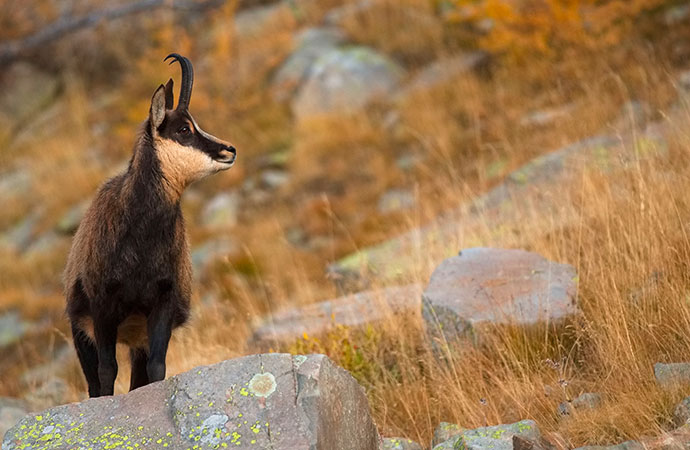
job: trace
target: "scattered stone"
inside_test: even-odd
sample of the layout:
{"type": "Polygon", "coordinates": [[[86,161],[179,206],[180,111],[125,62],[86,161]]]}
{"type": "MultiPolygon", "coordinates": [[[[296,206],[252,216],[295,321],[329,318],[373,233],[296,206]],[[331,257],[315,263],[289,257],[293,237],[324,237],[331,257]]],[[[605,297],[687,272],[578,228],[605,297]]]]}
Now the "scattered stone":
{"type": "Polygon", "coordinates": [[[405,154],[396,159],[395,163],[398,168],[404,171],[410,171],[418,165],[425,160],[426,155],[421,152],[417,153],[413,153],[405,154]]]}
{"type": "Polygon", "coordinates": [[[682,91],[686,93],[690,91],[690,70],[686,70],[688,71],[684,71],[679,75],[678,80],[679,86],[682,91]]]}
{"type": "Polygon", "coordinates": [[[261,186],[270,190],[274,190],[279,188],[284,185],[289,181],[290,177],[288,172],[281,170],[269,169],[261,172],[260,177],[261,186]]]}
{"type": "Polygon", "coordinates": [[[530,439],[526,437],[517,434],[513,435],[512,442],[513,450],[556,450],[555,446],[542,437],[538,439],[530,439]]]}
{"type": "Polygon", "coordinates": [[[285,169],[290,157],[290,148],[279,150],[259,157],[257,163],[260,169],[285,169]]]}
{"type": "Polygon", "coordinates": [[[690,363],[656,363],[654,366],[654,373],[657,384],[665,388],[670,388],[676,386],[690,384],[690,363]]]}
{"type": "Polygon", "coordinates": [[[30,173],[26,170],[22,169],[15,169],[17,170],[3,172],[0,176],[0,198],[6,199],[10,198],[14,198],[25,195],[32,185],[32,181],[30,173]]]}
{"type": "Polygon", "coordinates": [[[285,23],[288,20],[294,20],[294,11],[290,4],[299,3],[294,1],[279,1],[240,10],[234,15],[234,22],[235,34],[244,38],[253,37],[270,34],[271,28],[277,24],[285,23]]]}
{"type": "Polygon", "coordinates": [[[624,103],[621,108],[618,116],[610,127],[617,130],[624,130],[639,129],[645,127],[648,123],[652,115],[652,109],[650,105],[644,102],[636,100],[632,100],[624,103]]]}
{"type": "Polygon", "coordinates": [[[237,224],[237,220],[240,200],[239,195],[235,192],[229,193],[221,193],[212,198],[203,209],[202,216],[202,225],[210,228],[221,229],[231,228],[237,224]]]}
{"type": "Polygon", "coordinates": [[[332,49],[317,59],[292,103],[292,111],[298,119],[318,114],[333,113],[350,113],[361,109],[374,100],[385,98],[395,91],[403,75],[403,70],[386,56],[366,47],[351,47],[340,49],[332,49]]]}
{"type": "Polygon", "coordinates": [[[648,449],[653,450],[684,450],[690,447],[690,428],[686,426],[681,427],[671,431],[663,433],[659,437],[643,439],[641,443],[634,447],[630,447],[622,449],[619,447],[613,450],[644,450],[648,449]]]}
{"type": "Polygon", "coordinates": [[[632,440],[629,440],[615,446],[614,445],[612,450],[645,450],[645,446],[640,443],[640,442],[632,440]]]}
{"type": "Polygon", "coordinates": [[[414,194],[412,191],[405,189],[390,189],[379,198],[378,207],[378,212],[384,214],[412,208],[416,202],[414,194]]]}
{"type": "Polygon", "coordinates": [[[562,402],[559,406],[559,413],[562,415],[567,415],[572,414],[573,410],[591,410],[600,407],[603,401],[602,395],[598,393],[584,393],[569,402],[562,402]]]}
{"type": "Polygon", "coordinates": [[[624,442],[620,444],[609,446],[588,446],[580,447],[574,450],[645,450],[647,447],[639,442],[630,440],[624,442]]]}
{"type": "Polygon", "coordinates": [[[690,418],[690,397],[685,397],[676,407],[673,414],[673,423],[678,427],[679,427],[687,423],[690,418]]]}
{"type": "Polygon", "coordinates": [[[521,119],[520,120],[519,124],[524,127],[545,127],[553,124],[557,121],[566,117],[575,109],[573,104],[563,106],[540,110],[530,112],[521,119]]]}
{"type": "Polygon", "coordinates": [[[217,262],[231,254],[238,252],[240,247],[230,238],[222,237],[211,239],[194,248],[191,253],[191,259],[195,277],[203,278],[208,270],[217,262]]]}
{"type": "Polygon", "coordinates": [[[323,20],[325,24],[336,27],[341,27],[353,17],[363,14],[370,10],[376,4],[371,0],[362,0],[355,2],[349,2],[339,7],[333,9],[326,14],[323,20]]]}
{"type": "Polygon", "coordinates": [[[24,258],[39,257],[53,253],[62,246],[65,247],[65,252],[67,252],[69,248],[69,239],[63,235],[61,235],[54,231],[50,230],[37,236],[24,251],[24,258]]]}
{"type": "Polygon", "coordinates": [[[474,26],[477,32],[483,35],[489,34],[493,29],[495,25],[495,21],[491,18],[484,18],[479,20],[474,23],[474,26]]]}
{"type": "Polygon", "coordinates": [[[641,286],[633,288],[630,292],[627,297],[631,303],[638,304],[644,299],[659,289],[666,277],[665,273],[663,271],[655,270],[642,282],[641,286]]]}
{"type": "Polygon", "coordinates": [[[21,62],[9,66],[3,72],[3,84],[4,88],[0,94],[0,118],[7,127],[12,128],[15,124],[20,124],[39,113],[53,102],[58,92],[58,78],[47,73],[41,71],[32,65],[21,62]]]}
{"type": "Polygon", "coordinates": [[[72,359],[76,357],[76,353],[71,345],[64,345],[55,351],[48,352],[46,356],[49,360],[47,363],[32,367],[21,374],[20,380],[23,386],[28,390],[33,390],[36,386],[44,384],[56,376],[69,365],[72,359]]]}
{"type": "Polygon", "coordinates": [[[380,448],[382,450],[423,450],[421,446],[417,443],[409,439],[403,438],[385,438],[380,448]]]}
{"type": "Polygon", "coordinates": [[[518,435],[528,440],[538,442],[542,436],[535,422],[530,420],[524,420],[513,424],[485,427],[469,430],[465,430],[460,434],[440,444],[433,447],[433,450],[452,450],[461,448],[468,450],[513,450],[513,436],[518,435]]]}
{"type": "Polygon", "coordinates": [[[278,342],[285,342],[299,338],[305,333],[309,335],[321,335],[332,329],[337,325],[356,327],[384,321],[395,315],[415,312],[420,309],[421,288],[418,284],[399,287],[390,287],[382,289],[357,293],[332,300],[288,309],[274,314],[266,318],[255,330],[252,338],[254,342],[260,345],[268,345],[278,342]]]}
{"type": "Polygon", "coordinates": [[[433,338],[451,342],[462,336],[477,338],[481,335],[481,323],[530,325],[557,322],[580,312],[575,303],[577,273],[571,265],[552,262],[535,253],[519,250],[473,248],[461,251],[459,255],[445,260],[433,273],[429,284],[424,292],[422,314],[428,331],[433,338]]]}
{"type": "Polygon", "coordinates": [[[433,435],[431,444],[432,448],[462,433],[465,429],[456,424],[452,423],[445,422],[441,422],[435,429],[433,435]]]}
{"type": "Polygon", "coordinates": [[[91,202],[90,200],[86,200],[75,205],[68,209],[68,211],[60,218],[55,227],[56,231],[65,235],[73,235],[76,231],[83,217],[91,202]]]}
{"type": "Polygon", "coordinates": [[[600,407],[603,402],[603,396],[599,393],[584,393],[572,400],[571,405],[576,409],[594,409],[600,407]]]}
{"type": "Polygon", "coordinates": [[[37,232],[38,224],[42,216],[42,213],[38,211],[34,211],[22,219],[14,226],[0,236],[0,246],[17,253],[22,253],[29,247],[37,232]]]}
{"type": "Polygon", "coordinates": [[[40,409],[56,405],[64,404],[70,399],[71,389],[67,381],[62,378],[57,377],[53,377],[30,389],[24,398],[32,407],[32,409],[40,409]]]}
{"type": "Polygon", "coordinates": [[[665,11],[664,15],[664,19],[667,25],[671,26],[676,25],[685,21],[690,17],[690,4],[686,3],[684,4],[676,5],[671,7],[665,11]]]}
{"type": "Polygon", "coordinates": [[[378,450],[380,439],[372,418],[364,391],[348,372],[336,366],[324,355],[263,354],[248,356],[194,369],[161,382],[151,384],[124,395],[90,399],[83,402],[60,406],[27,416],[5,434],[2,450],[14,450],[39,447],[43,449],[90,448],[97,450],[138,445],[140,449],[154,449],[185,450],[194,446],[205,449],[216,448],[295,450],[305,449],[378,450]]]}
{"type": "Polygon", "coordinates": [[[28,406],[21,400],[12,398],[0,397],[0,437],[3,437],[7,431],[21,420],[28,412],[28,406]]]}
{"type": "Polygon", "coordinates": [[[439,60],[425,67],[410,80],[397,96],[399,100],[407,98],[411,95],[448,83],[466,74],[479,69],[487,64],[489,59],[489,54],[482,51],[470,52],[472,53],[460,54],[439,60]]]}
{"type": "Polygon", "coordinates": [[[19,341],[31,328],[30,324],[22,319],[21,315],[16,311],[11,311],[0,314],[0,349],[15,343],[19,341]]]}
{"type": "Polygon", "coordinates": [[[284,101],[289,99],[298,89],[306,78],[314,63],[323,55],[334,49],[345,41],[345,37],[341,30],[333,27],[322,27],[318,28],[309,28],[301,32],[296,39],[297,43],[296,48],[278,70],[272,80],[272,90],[274,97],[277,101],[284,101]]]}

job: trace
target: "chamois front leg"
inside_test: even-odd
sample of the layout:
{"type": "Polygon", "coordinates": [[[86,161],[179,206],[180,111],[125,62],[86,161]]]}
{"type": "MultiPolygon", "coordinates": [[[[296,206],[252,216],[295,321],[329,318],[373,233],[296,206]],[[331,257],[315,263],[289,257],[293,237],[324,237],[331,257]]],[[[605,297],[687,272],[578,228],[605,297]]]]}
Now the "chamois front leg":
{"type": "Polygon", "coordinates": [[[149,352],[147,365],[146,369],[149,383],[164,380],[166,372],[166,358],[168,346],[172,331],[173,319],[173,301],[172,296],[168,294],[162,295],[160,305],[151,311],[147,319],[147,326],[149,345],[149,352]]]}
{"type": "Polygon", "coordinates": [[[115,321],[101,317],[94,317],[94,331],[98,355],[98,376],[100,384],[100,396],[113,395],[114,391],[114,385],[118,370],[118,366],[116,356],[117,330],[119,324],[115,321]]]}

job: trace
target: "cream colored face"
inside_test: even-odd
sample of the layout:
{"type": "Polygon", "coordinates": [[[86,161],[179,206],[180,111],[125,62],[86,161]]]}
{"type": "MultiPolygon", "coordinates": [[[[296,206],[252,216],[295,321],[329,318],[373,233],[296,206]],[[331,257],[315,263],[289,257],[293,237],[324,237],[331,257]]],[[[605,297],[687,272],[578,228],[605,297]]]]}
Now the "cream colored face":
{"type": "Polygon", "coordinates": [[[160,163],[161,169],[165,178],[177,192],[181,192],[190,184],[216,172],[230,168],[232,164],[217,161],[213,159],[207,154],[193,147],[183,145],[173,140],[158,136],[154,140],[154,144],[160,163]]]}

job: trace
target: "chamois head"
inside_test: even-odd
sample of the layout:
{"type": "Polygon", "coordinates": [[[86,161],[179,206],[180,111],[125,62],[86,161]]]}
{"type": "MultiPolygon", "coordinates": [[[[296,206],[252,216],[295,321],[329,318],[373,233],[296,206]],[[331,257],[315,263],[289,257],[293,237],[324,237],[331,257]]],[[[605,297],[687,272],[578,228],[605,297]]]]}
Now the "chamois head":
{"type": "Polygon", "coordinates": [[[193,67],[188,59],[176,53],[171,53],[164,60],[172,59],[171,64],[176,61],[180,63],[182,70],[182,78],[179,98],[177,107],[173,109],[174,103],[172,78],[165,86],[161,85],[155,92],[152,98],[148,125],[154,148],[159,159],[163,175],[173,189],[179,193],[190,183],[216,172],[229,169],[234,163],[236,158],[236,149],[229,143],[207,133],[200,128],[188,110],[193,83],[193,67]]]}

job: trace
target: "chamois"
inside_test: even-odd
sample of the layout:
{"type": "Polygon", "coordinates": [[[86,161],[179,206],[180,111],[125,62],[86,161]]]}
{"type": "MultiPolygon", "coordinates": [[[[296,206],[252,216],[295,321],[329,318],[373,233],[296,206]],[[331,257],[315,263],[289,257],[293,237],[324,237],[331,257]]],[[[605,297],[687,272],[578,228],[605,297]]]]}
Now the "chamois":
{"type": "Polygon", "coordinates": [[[188,59],[173,52],[165,58],[181,64],[182,79],[177,108],[173,109],[174,104],[172,79],[157,89],[152,97],[148,120],[142,126],[126,171],[103,184],[82,220],[74,237],[64,275],[66,310],[70,321],[75,348],[87,382],[89,397],[112,395],[117,374],[116,342],[128,344],[132,363],[130,390],[165,378],[167,349],[172,330],[185,323],[189,315],[191,288],[191,265],[180,201],[184,189],[191,183],[216,172],[229,169],[235,163],[236,151],[233,146],[203,131],[188,111],[193,82],[193,67],[188,59]]]}

